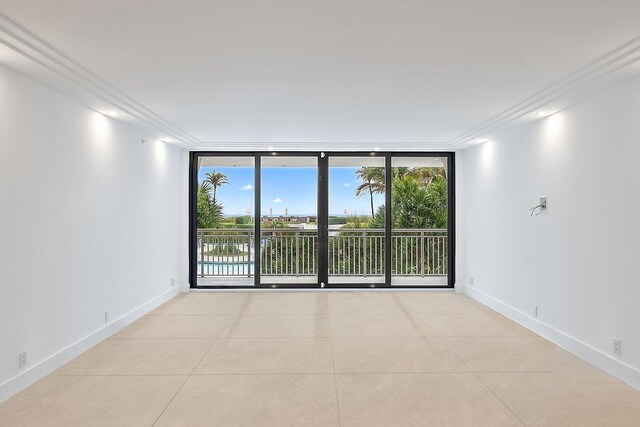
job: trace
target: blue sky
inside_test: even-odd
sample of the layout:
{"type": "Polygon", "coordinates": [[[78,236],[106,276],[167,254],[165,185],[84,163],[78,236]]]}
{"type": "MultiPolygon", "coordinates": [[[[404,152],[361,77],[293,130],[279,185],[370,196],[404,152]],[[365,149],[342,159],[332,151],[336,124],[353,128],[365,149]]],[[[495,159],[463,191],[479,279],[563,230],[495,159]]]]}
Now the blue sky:
{"type": "MultiPolygon", "coordinates": [[[[262,168],[262,214],[269,214],[269,208],[273,210],[273,215],[283,215],[288,208],[288,214],[313,215],[317,214],[317,168],[262,168]]],[[[246,167],[215,167],[216,171],[224,173],[228,178],[229,184],[218,188],[217,195],[217,200],[223,204],[225,215],[244,215],[249,211],[252,215],[254,211],[254,168],[246,167]]],[[[359,183],[355,174],[357,168],[339,167],[332,167],[329,171],[329,215],[344,215],[344,209],[348,210],[348,215],[370,215],[369,196],[355,197],[355,190],[359,183]]],[[[201,167],[199,173],[199,183],[203,180],[206,172],[211,172],[214,167],[201,167]]],[[[374,207],[381,205],[384,200],[384,195],[374,195],[374,207]]]]}

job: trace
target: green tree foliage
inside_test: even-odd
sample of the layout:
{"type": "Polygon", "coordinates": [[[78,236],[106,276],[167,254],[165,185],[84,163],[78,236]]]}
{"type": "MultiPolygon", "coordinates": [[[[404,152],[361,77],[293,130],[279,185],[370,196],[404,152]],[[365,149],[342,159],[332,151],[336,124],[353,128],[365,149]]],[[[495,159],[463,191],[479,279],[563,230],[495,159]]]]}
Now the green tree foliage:
{"type": "Polygon", "coordinates": [[[369,224],[369,228],[378,229],[384,229],[385,227],[385,206],[384,204],[380,206],[376,210],[375,214],[369,224]]]}
{"type": "Polygon", "coordinates": [[[205,251],[205,255],[212,256],[244,256],[248,253],[239,248],[234,244],[215,244],[209,251],[205,251]]]}
{"type": "Polygon", "coordinates": [[[448,227],[448,201],[447,182],[446,177],[440,175],[433,177],[427,186],[427,199],[428,213],[430,228],[443,229],[448,227]]]}
{"type": "MultiPolygon", "coordinates": [[[[447,181],[443,168],[412,168],[400,167],[393,169],[392,188],[392,227],[397,228],[447,228],[447,181]]],[[[369,191],[372,203],[372,218],[368,226],[372,228],[384,228],[384,204],[374,211],[373,206],[373,194],[381,194],[385,192],[383,168],[359,168],[356,174],[363,183],[356,188],[356,197],[369,191]]]]}
{"type": "Polygon", "coordinates": [[[197,202],[197,216],[198,228],[217,228],[221,223],[223,219],[223,206],[217,202],[215,202],[211,199],[210,190],[210,186],[202,182],[198,189],[197,202]]]}
{"type": "Polygon", "coordinates": [[[245,225],[250,224],[252,219],[251,216],[247,215],[243,216],[237,217],[235,219],[235,224],[240,225],[245,225]]]}
{"type": "MultiPolygon", "coordinates": [[[[392,169],[392,199],[391,220],[393,229],[446,229],[448,224],[447,197],[447,180],[443,168],[409,168],[404,167],[392,169]]],[[[427,234],[423,235],[408,231],[403,232],[395,231],[392,241],[392,258],[393,274],[404,274],[413,275],[422,273],[429,274],[446,270],[446,255],[443,259],[437,255],[445,250],[442,242],[432,238],[427,234]]],[[[373,252],[366,246],[372,244],[371,235],[368,240],[354,239],[353,228],[385,229],[385,206],[381,205],[375,211],[372,218],[364,228],[354,224],[348,224],[338,238],[333,240],[330,249],[338,251],[338,270],[344,265],[348,270],[350,266],[361,272],[363,265],[369,274],[383,274],[375,264],[373,268],[367,260],[373,252]]],[[[367,176],[363,172],[358,175],[367,176]]],[[[380,193],[384,193],[383,185],[380,193]]]]}
{"type": "Polygon", "coordinates": [[[363,182],[356,188],[355,193],[357,197],[367,194],[370,196],[371,215],[374,216],[374,205],[373,194],[384,194],[384,168],[378,167],[361,167],[356,172],[357,177],[363,182]]]}
{"type": "Polygon", "coordinates": [[[215,205],[217,201],[216,197],[217,193],[217,188],[225,184],[229,184],[228,179],[226,175],[222,173],[217,173],[214,168],[209,174],[209,172],[205,173],[205,178],[204,182],[208,184],[210,189],[212,189],[213,193],[212,201],[212,205],[215,205]]]}
{"type": "Polygon", "coordinates": [[[284,224],[274,221],[272,222],[264,222],[262,236],[264,243],[261,250],[261,270],[263,274],[270,275],[308,275],[317,274],[317,241],[312,238],[312,233],[297,230],[284,224]],[[270,231],[274,229],[278,230],[270,231]]]}
{"type": "Polygon", "coordinates": [[[409,228],[413,229],[420,228],[447,228],[447,180],[441,176],[432,176],[427,184],[410,174],[394,178],[392,196],[392,227],[397,228],[409,228]]]}

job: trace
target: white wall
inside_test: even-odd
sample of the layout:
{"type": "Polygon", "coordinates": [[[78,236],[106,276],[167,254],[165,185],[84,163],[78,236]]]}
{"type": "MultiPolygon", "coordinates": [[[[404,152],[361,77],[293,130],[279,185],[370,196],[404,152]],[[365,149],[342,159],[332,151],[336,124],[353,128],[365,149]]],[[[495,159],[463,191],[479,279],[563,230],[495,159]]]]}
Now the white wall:
{"type": "Polygon", "coordinates": [[[130,321],[132,310],[171,294],[187,281],[186,271],[179,265],[187,250],[185,225],[187,201],[182,175],[186,175],[185,154],[178,148],[158,141],[140,142],[145,135],[132,128],[88,109],[8,69],[0,68],[0,401],[81,349],[77,342],[89,337],[83,344],[95,342],[108,334],[96,335],[96,331],[105,331],[105,311],[109,313],[110,324],[130,321]],[[19,368],[18,353],[27,349],[29,362],[25,368],[19,368]],[[176,279],[176,286],[171,288],[171,278],[176,279]],[[32,372],[28,378],[21,374],[32,372]]]}
{"type": "Polygon", "coordinates": [[[465,181],[466,277],[460,279],[466,281],[473,276],[476,285],[466,287],[470,294],[499,308],[636,386],[640,387],[640,146],[640,80],[635,79],[552,116],[504,130],[491,142],[466,150],[464,168],[465,181]],[[540,195],[548,195],[549,213],[531,218],[528,209],[537,204],[540,195]],[[614,337],[622,339],[622,356],[613,355],[612,342],[614,337]],[[534,305],[538,305],[538,318],[534,316],[534,305]]]}

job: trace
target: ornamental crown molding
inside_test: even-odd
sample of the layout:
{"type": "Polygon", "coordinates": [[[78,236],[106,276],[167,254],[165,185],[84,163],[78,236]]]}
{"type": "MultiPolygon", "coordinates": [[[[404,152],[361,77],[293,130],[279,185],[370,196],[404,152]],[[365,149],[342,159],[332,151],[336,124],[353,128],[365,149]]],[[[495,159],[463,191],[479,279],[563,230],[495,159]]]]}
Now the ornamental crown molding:
{"type": "Polygon", "coordinates": [[[640,73],[640,35],[624,44],[589,63],[559,80],[535,93],[520,102],[462,133],[448,141],[453,147],[461,147],[479,138],[486,139],[488,135],[509,124],[526,118],[539,111],[558,112],[588,97],[608,89],[620,83],[636,76],[640,73]]]}
{"type": "Polygon", "coordinates": [[[17,23],[0,12],[0,43],[41,68],[47,73],[63,79],[75,86],[75,94],[79,91],[84,95],[81,102],[89,108],[96,110],[96,105],[87,105],[89,99],[96,99],[131,117],[135,126],[137,121],[145,127],[154,130],[164,138],[169,138],[181,145],[191,147],[199,143],[197,139],[168,121],[116,88],[109,83],[17,23]]]}

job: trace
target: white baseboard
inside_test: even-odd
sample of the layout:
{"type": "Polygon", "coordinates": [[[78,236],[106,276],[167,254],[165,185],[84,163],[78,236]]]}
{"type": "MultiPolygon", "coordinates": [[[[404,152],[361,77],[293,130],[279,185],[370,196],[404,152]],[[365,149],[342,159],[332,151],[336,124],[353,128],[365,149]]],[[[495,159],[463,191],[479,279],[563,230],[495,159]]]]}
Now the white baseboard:
{"type": "Polygon", "coordinates": [[[478,290],[467,285],[466,293],[471,297],[540,335],[568,351],[616,377],[635,388],[640,390],[640,370],[621,361],[545,323],[478,290]]]}
{"type": "Polygon", "coordinates": [[[131,323],[149,312],[178,294],[179,288],[175,287],[150,300],[93,332],[15,376],[0,384],[0,403],[4,401],[50,373],[131,323]]]}

